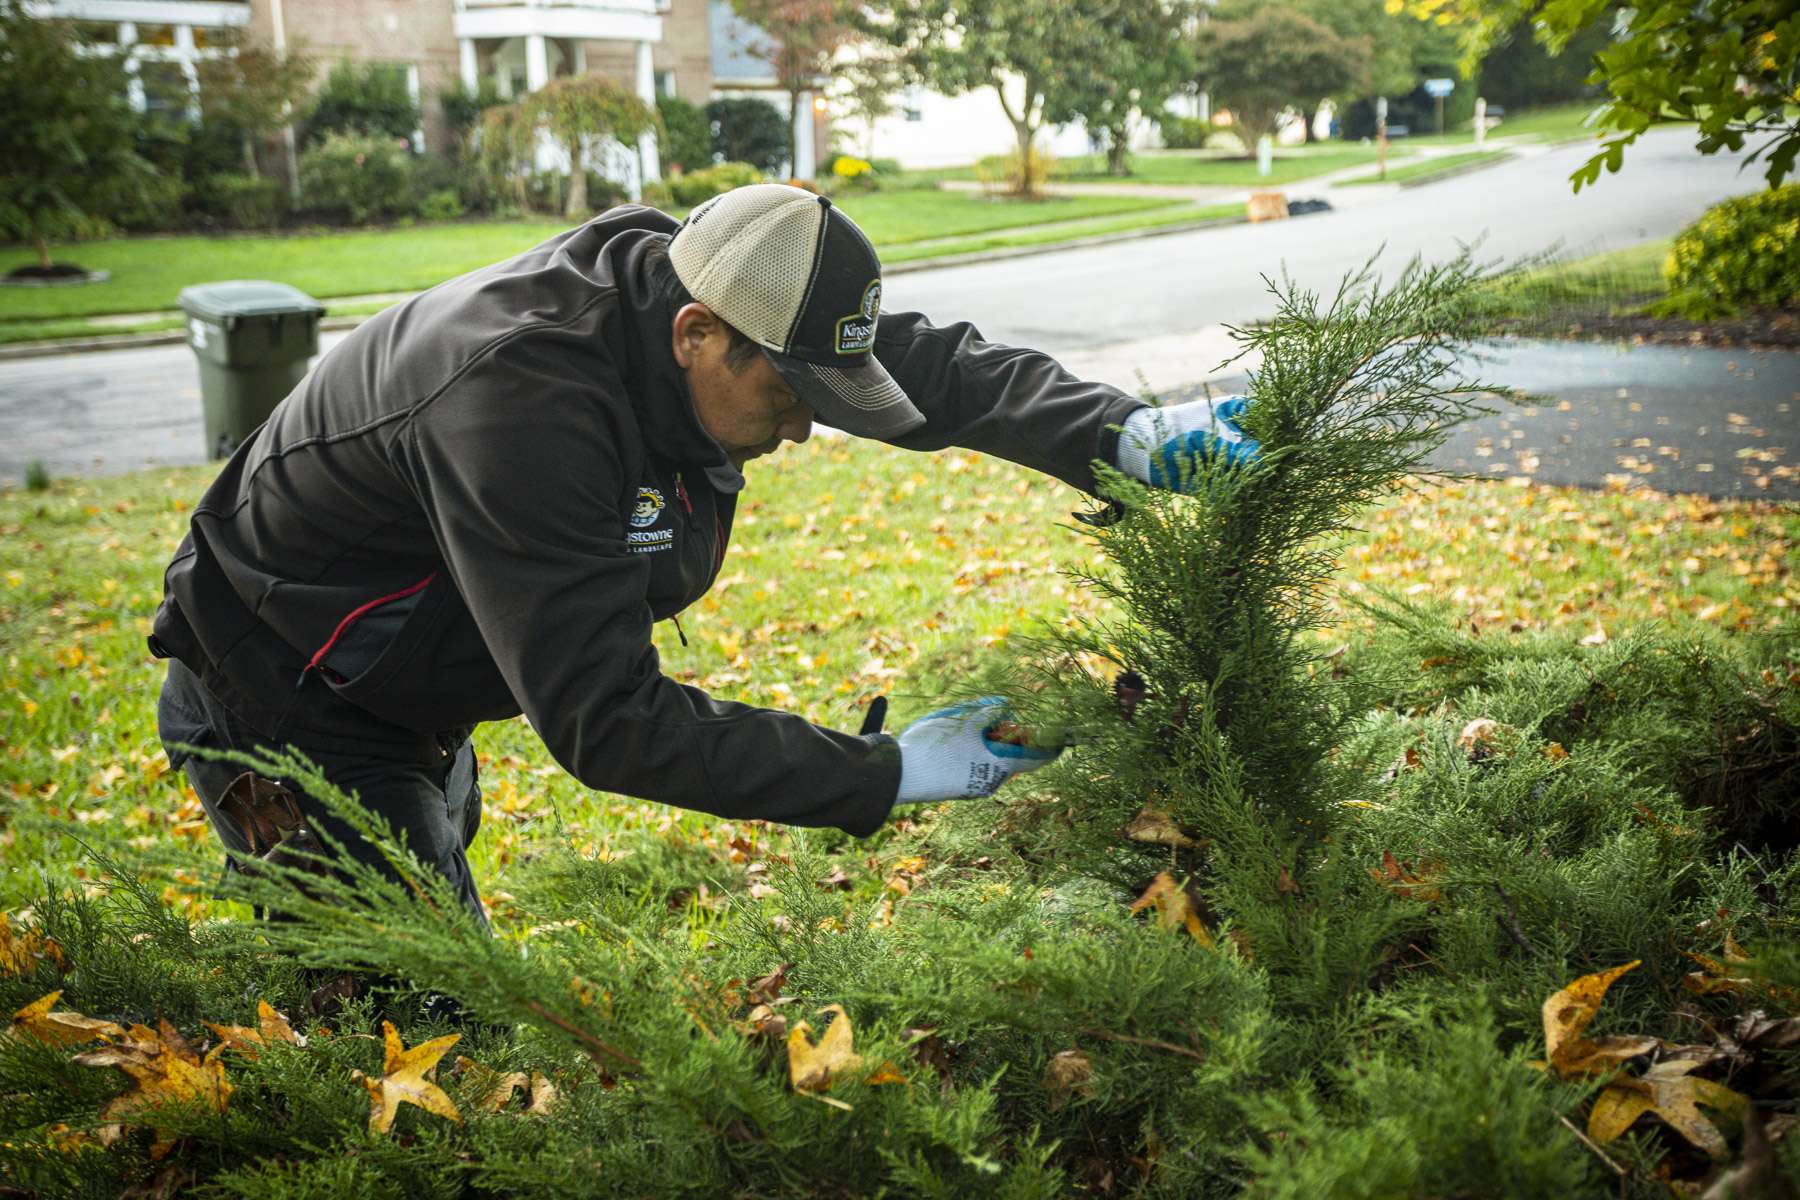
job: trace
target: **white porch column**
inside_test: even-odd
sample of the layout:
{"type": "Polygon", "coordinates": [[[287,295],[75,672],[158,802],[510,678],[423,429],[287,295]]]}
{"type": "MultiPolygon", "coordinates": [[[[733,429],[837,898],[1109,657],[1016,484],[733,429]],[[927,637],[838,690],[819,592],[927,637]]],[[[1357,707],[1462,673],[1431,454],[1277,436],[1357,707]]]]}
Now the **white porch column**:
{"type": "Polygon", "coordinates": [[[118,27],[118,45],[126,63],[128,99],[131,107],[139,113],[146,111],[147,99],[139,71],[139,63],[136,56],[137,28],[135,22],[121,22],[118,27]]]}
{"type": "Polygon", "coordinates": [[[793,176],[803,179],[812,179],[816,172],[815,121],[812,92],[803,92],[801,96],[798,110],[795,116],[795,162],[791,164],[793,176]]]}
{"type": "Polygon", "coordinates": [[[478,59],[474,39],[470,38],[459,39],[460,71],[461,80],[463,87],[472,93],[478,88],[478,59]]]}
{"type": "MultiPolygon", "coordinates": [[[[656,101],[655,77],[652,48],[650,41],[638,41],[637,46],[635,82],[635,89],[639,98],[654,109],[656,101]]],[[[637,148],[640,168],[639,191],[642,183],[661,179],[658,147],[655,132],[648,132],[640,137],[637,148]]]]}
{"type": "Polygon", "coordinates": [[[528,92],[533,92],[545,86],[550,79],[547,40],[543,34],[531,34],[526,37],[526,87],[528,92]]]}

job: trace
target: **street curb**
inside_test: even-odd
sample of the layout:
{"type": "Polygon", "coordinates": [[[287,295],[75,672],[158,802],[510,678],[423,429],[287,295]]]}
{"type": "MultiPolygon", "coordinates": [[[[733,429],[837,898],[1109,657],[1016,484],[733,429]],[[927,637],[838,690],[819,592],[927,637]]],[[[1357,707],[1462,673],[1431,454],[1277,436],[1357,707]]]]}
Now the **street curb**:
{"type": "Polygon", "coordinates": [[[1398,186],[1403,190],[1423,186],[1502,165],[1515,160],[1520,156],[1508,148],[1493,158],[1467,164],[1440,172],[1400,182],[1398,186]]]}
{"type": "MultiPolygon", "coordinates": [[[[912,260],[884,267],[884,278],[931,269],[965,266],[1073,249],[1134,241],[1159,236],[1247,223],[1248,217],[1215,218],[1052,242],[912,260]]],[[[76,339],[54,340],[0,345],[0,362],[69,354],[181,344],[187,339],[184,330],[172,330],[154,333],[105,335],[76,339]]],[[[320,322],[321,331],[351,330],[374,313],[359,316],[327,317],[320,322]]]]}

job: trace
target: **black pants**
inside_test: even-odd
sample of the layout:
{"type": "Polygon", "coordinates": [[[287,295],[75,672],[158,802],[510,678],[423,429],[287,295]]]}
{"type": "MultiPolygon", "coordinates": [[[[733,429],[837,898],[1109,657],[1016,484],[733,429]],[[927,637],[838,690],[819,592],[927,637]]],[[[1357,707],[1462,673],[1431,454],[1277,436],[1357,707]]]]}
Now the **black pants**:
{"type": "MultiPolygon", "coordinates": [[[[439,762],[432,764],[337,752],[330,747],[297,743],[292,747],[314,762],[331,783],[383,817],[422,861],[453,882],[464,904],[486,924],[486,919],[465,853],[480,826],[481,798],[472,745],[466,736],[445,745],[439,762]]],[[[240,764],[188,755],[173,748],[176,743],[249,752],[284,750],[286,745],[273,745],[254,732],[221,705],[186,666],[172,659],[158,703],[159,734],[172,766],[184,769],[233,865],[250,851],[249,841],[217,803],[228,785],[246,769],[240,764]]],[[[291,790],[311,826],[336,838],[359,861],[387,869],[377,849],[288,780],[278,780],[291,790]]]]}

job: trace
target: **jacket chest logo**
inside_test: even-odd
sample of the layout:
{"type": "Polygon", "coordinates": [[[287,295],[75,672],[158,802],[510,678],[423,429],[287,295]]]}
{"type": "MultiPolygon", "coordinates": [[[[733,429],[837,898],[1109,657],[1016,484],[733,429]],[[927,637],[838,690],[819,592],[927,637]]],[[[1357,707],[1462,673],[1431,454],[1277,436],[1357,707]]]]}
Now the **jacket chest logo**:
{"type": "Polygon", "coordinates": [[[638,553],[649,553],[667,550],[673,545],[674,530],[667,528],[652,528],[660,522],[666,507],[665,495],[657,488],[648,485],[638,487],[636,501],[629,517],[631,529],[627,531],[626,539],[631,551],[638,553]]]}

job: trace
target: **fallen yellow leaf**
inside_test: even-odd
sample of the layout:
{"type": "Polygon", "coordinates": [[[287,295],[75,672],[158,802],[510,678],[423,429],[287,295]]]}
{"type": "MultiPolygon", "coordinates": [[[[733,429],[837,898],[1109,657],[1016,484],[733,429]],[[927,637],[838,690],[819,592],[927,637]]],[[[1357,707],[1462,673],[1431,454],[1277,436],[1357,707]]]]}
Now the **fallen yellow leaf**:
{"type": "Polygon", "coordinates": [[[1194,939],[1207,948],[1213,948],[1215,943],[1199,917],[1193,898],[1186,889],[1167,872],[1160,872],[1131,906],[1130,913],[1135,914],[1148,907],[1154,907],[1158,914],[1158,927],[1164,930],[1185,929],[1194,939]]]}
{"type": "Polygon", "coordinates": [[[1700,1104],[1738,1118],[1747,1109],[1748,1099],[1725,1085],[1689,1074],[1700,1064],[1691,1060],[1670,1060],[1653,1065],[1642,1077],[1615,1079],[1596,1100],[1588,1121],[1589,1136],[1600,1145],[1617,1138],[1646,1112],[1655,1114],[1697,1148],[1718,1160],[1728,1156],[1727,1142],[1714,1123],[1699,1111],[1700,1104]]]}
{"type": "Polygon", "coordinates": [[[15,937],[7,914],[0,911],[0,975],[23,975],[33,971],[40,962],[49,961],[66,970],[66,960],[61,947],[54,938],[50,938],[33,929],[15,937]]]}
{"type": "Polygon", "coordinates": [[[384,1073],[380,1079],[372,1079],[359,1071],[354,1074],[371,1096],[371,1110],[368,1127],[371,1133],[388,1133],[401,1105],[411,1103],[436,1115],[461,1123],[461,1115],[446,1093],[425,1075],[435,1068],[439,1060],[460,1038],[460,1033],[432,1039],[407,1050],[391,1022],[384,1021],[384,1073]]]}
{"type": "MultiPolygon", "coordinates": [[[[134,1080],[136,1087],[111,1101],[101,1113],[103,1120],[113,1121],[168,1104],[196,1104],[212,1112],[223,1113],[233,1090],[226,1078],[223,1064],[212,1056],[202,1063],[176,1031],[164,1021],[160,1033],[141,1025],[133,1026],[124,1042],[77,1054],[73,1062],[88,1067],[116,1067],[134,1080]]],[[[157,1132],[151,1153],[152,1160],[161,1158],[174,1142],[150,1114],[142,1121],[157,1132]]],[[[116,1131],[101,1136],[104,1143],[118,1140],[116,1131]]]]}
{"type": "Polygon", "coordinates": [[[456,1072],[467,1077],[471,1089],[478,1097],[474,1105],[476,1111],[497,1112],[508,1103],[516,1090],[530,1087],[530,1079],[525,1071],[504,1072],[484,1066],[465,1056],[459,1056],[454,1063],[456,1072]]]}
{"type": "Polygon", "coordinates": [[[125,1031],[113,1022],[88,1017],[73,1011],[54,1012],[50,1010],[63,993],[59,990],[50,993],[17,1011],[12,1020],[13,1031],[53,1045],[77,1044],[102,1038],[123,1036],[125,1031]]]}
{"type": "Polygon", "coordinates": [[[798,1092],[820,1092],[828,1090],[834,1081],[861,1064],[861,1058],[853,1052],[853,1030],[851,1022],[842,1006],[834,1003],[823,1011],[836,1016],[815,1045],[807,1038],[810,1028],[807,1022],[799,1021],[790,1028],[787,1041],[791,1085],[798,1092]]]}
{"type": "Polygon", "coordinates": [[[259,1025],[256,1029],[235,1025],[205,1024],[221,1041],[209,1057],[225,1049],[234,1049],[252,1059],[265,1044],[280,1042],[303,1047],[307,1039],[294,1032],[285,1017],[265,1001],[259,999],[258,1006],[259,1025]]]}
{"type": "Polygon", "coordinates": [[[1543,1006],[1542,1014],[1549,1065],[1562,1078],[1579,1078],[1610,1069],[1630,1058],[1647,1053],[1661,1044],[1660,1039],[1646,1036],[1587,1038],[1583,1036],[1607,991],[1616,979],[1640,965],[1640,959],[1606,971],[1583,976],[1547,999],[1543,1006]]]}

